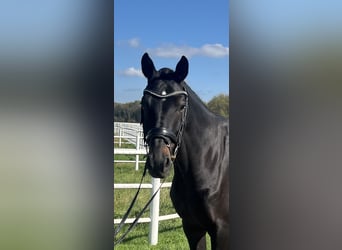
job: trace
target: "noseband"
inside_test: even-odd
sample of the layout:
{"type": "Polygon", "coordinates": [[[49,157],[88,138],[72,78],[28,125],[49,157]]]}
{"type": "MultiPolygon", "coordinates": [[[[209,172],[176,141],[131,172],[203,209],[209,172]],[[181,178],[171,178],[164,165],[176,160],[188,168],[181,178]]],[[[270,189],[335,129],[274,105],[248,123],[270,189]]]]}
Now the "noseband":
{"type": "Polygon", "coordinates": [[[160,99],[166,99],[170,97],[180,95],[184,95],[186,99],[185,101],[185,105],[183,113],[179,127],[177,132],[175,133],[172,131],[164,127],[155,127],[149,130],[144,137],[146,138],[144,138],[148,145],[149,145],[152,140],[156,138],[161,138],[166,142],[168,147],[170,148],[170,146],[171,142],[175,144],[176,146],[173,154],[171,154],[171,158],[173,161],[176,157],[179,147],[181,143],[183,131],[184,130],[187,113],[188,105],[188,94],[185,89],[182,91],[175,91],[171,93],[167,94],[164,91],[161,95],[152,91],[145,89],[143,93],[147,94],[160,99]]]}

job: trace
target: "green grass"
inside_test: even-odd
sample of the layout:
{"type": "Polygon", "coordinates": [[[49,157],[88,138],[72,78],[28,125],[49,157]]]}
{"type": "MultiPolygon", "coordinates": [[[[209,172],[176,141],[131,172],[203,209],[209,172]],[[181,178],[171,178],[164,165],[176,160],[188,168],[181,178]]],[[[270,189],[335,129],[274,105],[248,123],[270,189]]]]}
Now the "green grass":
{"type": "MultiPolygon", "coordinates": [[[[139,223],[126,237],[124,241],[115,247],[115,250],[130,250],[135,249],[143,250],[147,249],[176,250],[189,249],[188,244],[181,225],[181,218],[159,222],[159,227],[158,244],[155,246],[150,246],[148,241],[149,227],[149,223],[139,223]]],[[[135,171],[134,163],[114,163],[114,183],[139,183],[142,175],[143,174],[144,164],[139,164],[139,171],[135,171]]],[[[116,189],[114,192],[114,218],[122,218],[133,198],[136,192],[136,189],[116,189]]],[[[160,215],[163,215],[176,213],[171,202],[169,194],[170,188],[162,188],[160,196],[160,215]]],[[[130,214],[129,218],[135,217],[141,210],[151,196],[151,189],[141,189],[140,193],[135,205],[130,214]]],[[[135,156],[122,156],[116,155],[115,158],[120,160],[129,159],[135,159],[135,156]]],[[[147,173],[144,179],[144,183],[151,183],[151,177],[147,173]]],[[[173,177],[173,170],[172,172],[165,182],[171,182],[173,177]]],[[[141,216],[144,217],[149,217],[149,209],[141,216]]],[[[125,232],[129,224],[125,224],[121,232],[125,232]]],[[[208,236],[207,239],[207,244],[208,250],[210,245],[208,236]]],[[[116,228],[117,225],[113,226],[116,228]]],[[[120,237],[121,234],[117,236],[120,237]]]]}

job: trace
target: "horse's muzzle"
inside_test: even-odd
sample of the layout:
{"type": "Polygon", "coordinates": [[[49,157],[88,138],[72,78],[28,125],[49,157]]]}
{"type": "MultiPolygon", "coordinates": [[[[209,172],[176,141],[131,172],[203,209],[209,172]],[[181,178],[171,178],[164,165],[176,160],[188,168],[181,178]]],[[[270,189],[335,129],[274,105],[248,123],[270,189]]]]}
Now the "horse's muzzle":
{"type": "Polygon", "coordinates": [[[151,176],[155,178],[163,178],[167,177],[169,173],[172,166],[171,153],[171,145],[166,144],[164,140],[162,139],[156,138],[151,144],[149,152],[147,157],[146,166],[151,176]]]}

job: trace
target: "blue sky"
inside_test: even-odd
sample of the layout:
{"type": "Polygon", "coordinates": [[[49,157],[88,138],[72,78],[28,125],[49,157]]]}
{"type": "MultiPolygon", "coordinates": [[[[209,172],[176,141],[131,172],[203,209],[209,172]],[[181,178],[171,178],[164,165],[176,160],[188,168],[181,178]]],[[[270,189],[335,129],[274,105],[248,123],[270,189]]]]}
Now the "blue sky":
{"type": "Polygon", "coordinates": [[[189,58],[189,73],[186,81],[191,87],[204,101],[208,101],[213,97],[221,93],[229,94],[229,8],[228,0],[207,1],[181,0],[170,1],[156,0],[115,0],[114,5],[114,100],[121,103],[139,100],[146,85],[146,79],[142,77],[140,66],[141,57],[145,51],[149,53],[157,69],[164,67],[174,69],[182,54],[189,58]]]}

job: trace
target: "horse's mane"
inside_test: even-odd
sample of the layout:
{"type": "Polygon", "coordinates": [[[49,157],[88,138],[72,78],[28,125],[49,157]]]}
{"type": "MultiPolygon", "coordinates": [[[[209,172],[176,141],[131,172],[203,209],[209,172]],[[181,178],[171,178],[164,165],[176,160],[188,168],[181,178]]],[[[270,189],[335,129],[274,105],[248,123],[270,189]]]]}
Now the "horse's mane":
{"type": "Polygon", "coordinates": [[[210,115],[212,115],[216,117],[221,117],[221,116],[216,114],[209,110],[208,106],[204,103],[201,99],[191,88],[187,83],[183,82],[182,84],[186,89],[189,95],[190,97],[191,95],[192,100],[201,107],[202,107],[205,112],[210,115]]]}
{"type": "MultiPolygon", "coordinates": [[[[191,88],[185,81],[182,81],[181,84],[182,87],[185,87],[186,90],[191,97],[194,103],[201,107],[206,114],[211,115],[217,117],[221,117],[221,116],[216,114],[209,110],[208,106],[204,103],[201,99],[191,88]]],[[[166,68],[161,68],[158,72],[153,78],[152,81],[157,80],[155,79],[171,80],[175,80],[175,76],[174,73],[175,73],[172,69],[166,68]]]]}

